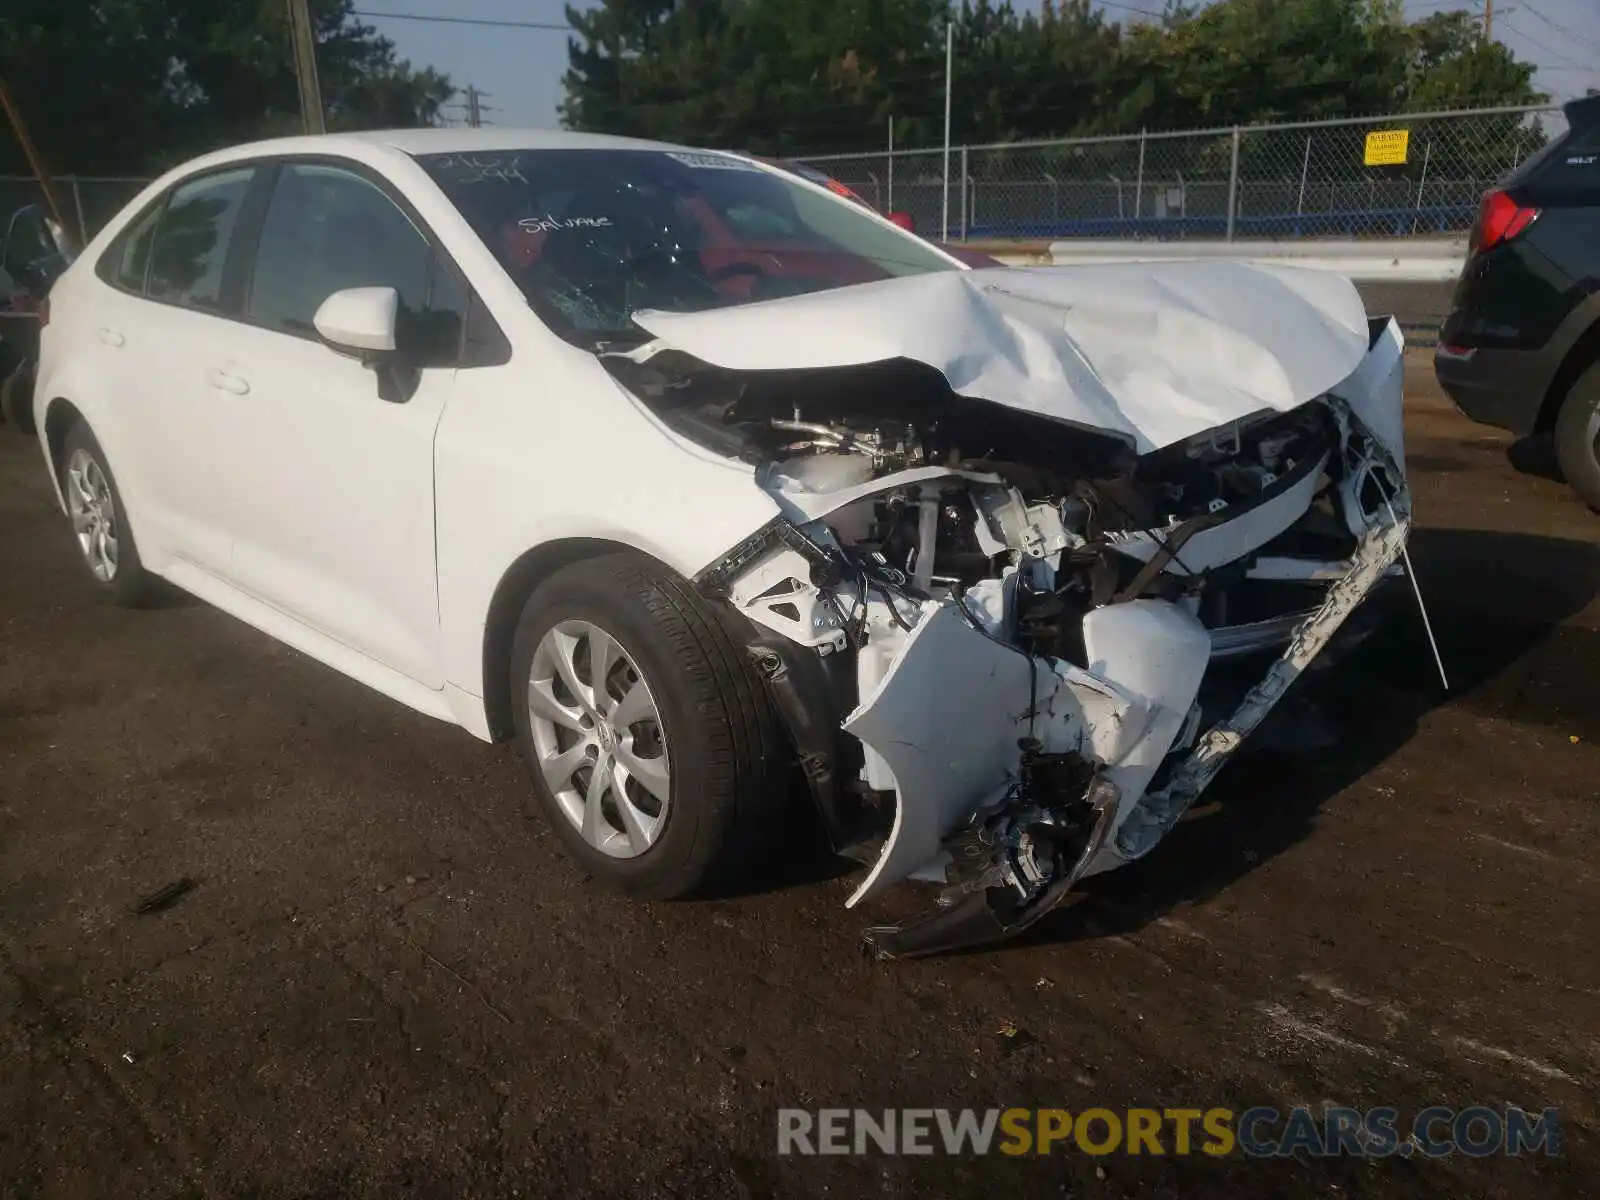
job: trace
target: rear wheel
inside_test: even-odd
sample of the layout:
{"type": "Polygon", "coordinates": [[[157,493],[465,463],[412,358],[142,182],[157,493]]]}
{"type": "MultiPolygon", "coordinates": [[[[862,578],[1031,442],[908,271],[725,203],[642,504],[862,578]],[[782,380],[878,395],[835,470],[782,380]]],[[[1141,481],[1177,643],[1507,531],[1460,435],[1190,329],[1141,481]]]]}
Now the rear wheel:
{"type": "Polygon", "coordinates": [[[63,444],[61,483],[80,556],[99,589],[121,604],[136,608],[149,597],[151,579],[143,569],[126,515],[126,509],[102,449],[86,424],[80,421],[69,429],[63,444]]]}
{"type": "Polygon", "coordinates": [[[619,553],[579,562],[555,574],[527,600],[512,647],[511,682],[518,739],[530,771],[535,799],[567,849],[591,875],[611,887],[655,900],[679,897],[717,887],[748,867],[767,841],[783,803],[788,763],[764,686],[717,614],[680,578],[642,555],[619,553]]]}
{"type": "Polygon", "coordinates": [[[1600,361],[1589,367],[1572,386],[1564,401],[1555,426],[1555,441],[1557,456],[1565,478],[1591,508],[1600,511],[1600,361]]]}

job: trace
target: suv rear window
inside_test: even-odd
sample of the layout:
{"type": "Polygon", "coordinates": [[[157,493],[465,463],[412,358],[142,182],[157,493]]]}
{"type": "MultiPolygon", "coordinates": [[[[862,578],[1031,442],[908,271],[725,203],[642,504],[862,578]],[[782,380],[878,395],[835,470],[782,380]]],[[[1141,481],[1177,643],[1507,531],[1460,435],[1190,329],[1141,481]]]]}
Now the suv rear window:
{"type": "Polygon", "coordinates": [[[1551,200],[1600,198],[1600,122],[1569,130],[1539,150],[1508,176],[1502,186],[1511,187],[1521,185],[1543,193],[1552,193],[1551,200]]]}

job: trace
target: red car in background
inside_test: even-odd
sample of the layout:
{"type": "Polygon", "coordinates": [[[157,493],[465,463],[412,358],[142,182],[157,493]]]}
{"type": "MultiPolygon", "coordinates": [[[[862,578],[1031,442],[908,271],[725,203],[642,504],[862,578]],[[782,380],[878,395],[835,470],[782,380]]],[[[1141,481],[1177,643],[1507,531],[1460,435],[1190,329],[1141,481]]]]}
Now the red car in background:
{"type": "MultiPolygon", "coordinates": [[[[811,166],[792,160],[763,158],[759,160],[827,188],[837,194],[872,210],[872,205],[846,185],[811,166]]],[[[973,268],[1001,267],[1005,264],[990,256],[957,244],[937,243],[946,253],[973,268]]],[[[917,232],[914,220],[909,213],[895,211],[884,214],[888,220],[913,233],[917,232]]]]}

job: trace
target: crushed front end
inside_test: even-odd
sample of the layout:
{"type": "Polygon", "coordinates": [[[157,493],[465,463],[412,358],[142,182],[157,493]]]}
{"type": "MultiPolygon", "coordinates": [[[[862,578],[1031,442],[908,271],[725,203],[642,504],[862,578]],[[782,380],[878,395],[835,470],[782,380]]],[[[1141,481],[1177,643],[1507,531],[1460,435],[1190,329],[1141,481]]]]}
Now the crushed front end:
{"type": "Polygon", "coordinates": [[[1372,321],[1366,355],[1342,383],[1285,411],[1264,410],[1140,454],[1126,440],[954,395],[946,382],[905,361],[832,371],[729,373],[659,358],[617,364],[618,378],[693,441],[761,465],[756,474],[783,514],[703,571],[695,582],[744,621],[751,653],[784,717],[835,847],[869,866],[851,907],[906,879],[937,886],[935,907],[920,921],[869,930],[868,945],[881,956],[919,955],[1015,934],[1040,919],[1080,880],[1144,856],[1161,840],[1381,580],[1396,570],[1411,522],[1400,428],[1402,339],[1392,321],[1372,321]]]}

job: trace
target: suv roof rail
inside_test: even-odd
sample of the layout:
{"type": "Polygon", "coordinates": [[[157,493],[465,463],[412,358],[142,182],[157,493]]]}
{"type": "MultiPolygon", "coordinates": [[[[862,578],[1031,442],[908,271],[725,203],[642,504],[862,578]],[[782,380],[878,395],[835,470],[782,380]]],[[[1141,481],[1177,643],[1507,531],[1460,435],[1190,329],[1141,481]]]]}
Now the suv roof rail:
{"type": "Polygon", "coordinates": [[[1562,108],[1571,129],[1576,130],[1585,130],[1596,125],[1600,125],[1600,93],[1568,101],[1562,108]]]}

